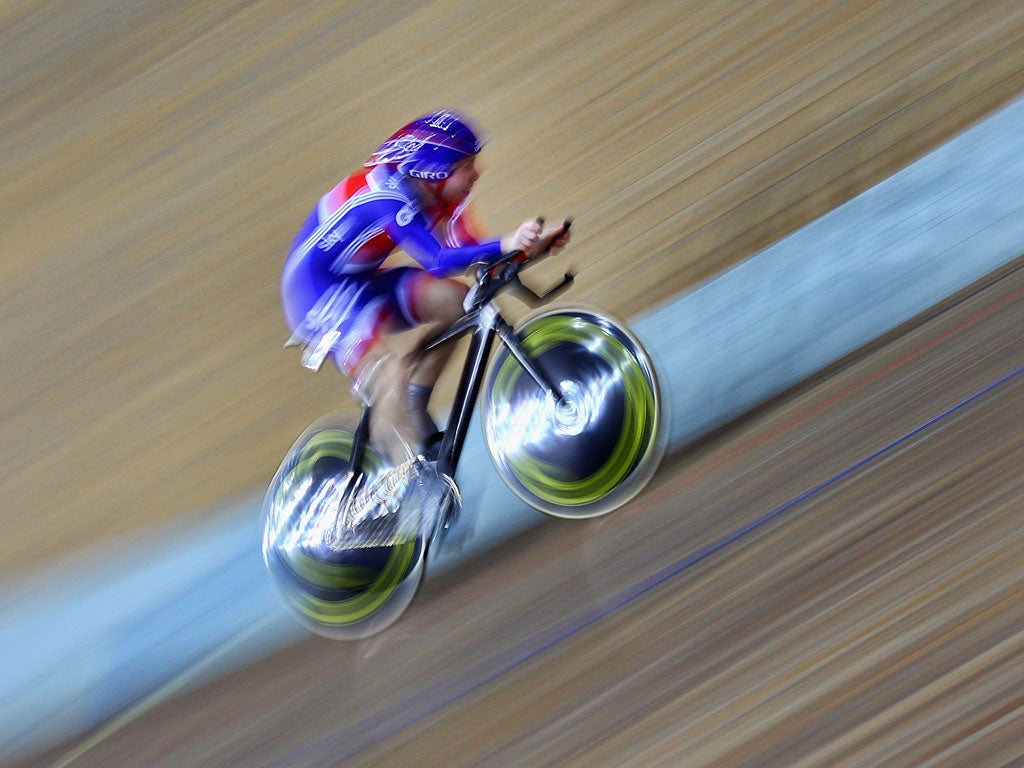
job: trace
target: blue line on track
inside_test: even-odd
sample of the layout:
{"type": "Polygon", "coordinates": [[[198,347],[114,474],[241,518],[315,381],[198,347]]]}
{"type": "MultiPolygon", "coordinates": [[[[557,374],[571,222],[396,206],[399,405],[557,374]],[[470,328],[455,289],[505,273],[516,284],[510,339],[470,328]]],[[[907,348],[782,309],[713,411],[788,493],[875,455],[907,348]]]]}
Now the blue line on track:
{"type": "Polygon", "coordinates": [[[477,665],[453,682],[436,684],[379,713],[297,750],[272,764],[282,766],[311,765],[328,758],[336,762],[350,759],[503,676],[600,621],[797,507],[807,500],[837,484],[941,422],[951,417],[1024,374],[1023,365],[846,469],[750,522],[664,568],[602,603],[574,616],[523,642],[501,657],[477,665]]]}

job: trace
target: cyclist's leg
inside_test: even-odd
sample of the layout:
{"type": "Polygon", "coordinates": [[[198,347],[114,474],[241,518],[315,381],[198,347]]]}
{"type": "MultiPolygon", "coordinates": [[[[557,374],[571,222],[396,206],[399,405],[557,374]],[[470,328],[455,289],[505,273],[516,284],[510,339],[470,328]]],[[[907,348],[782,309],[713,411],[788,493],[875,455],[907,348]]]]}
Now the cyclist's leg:
{"type": "MultiPolygon", "coordinates": [[[[405,276],[400,285],[399,295],[403,312],[410,323],[427,326],[430,333],[442,332],[462,316],[463,304],[468,288],[464,283],[454,279],[436,278],[422,270],[414,270],[405,276]]],[[[443,345],[424,355],[416,357],[415,362],[411,364],[407,402],[412,417],[421,433],[427,436],[435,432],[437,428],[428,412],[427,407],[433,388],[454,351],[453,345],[443,345]]]]}
{"type": "Polygon", "coordinates": [[[371,439],[394,461],[402,460],[424,448],[424,443],[437,429],[426,408],[430,393],[451,353],[449,349],[438,350],[422,359],[397,353],[386,337],[420,326],[447,326],[461,315],[466,286],[455,280],[438,279],[419,268],[402,267],[380,271],[371,277],[365,300],[359,308],[358,316],[350,322],[350,352],[343,366],[363,390],[362,395],[373,402],[374,410],[371,422],[371,439]]]}
{"type": "Polygon", "coordinates": [[[367,350],[353,373],[354,388],[357,398],[373,404],[370,425],[370,441],[394,465],[399,465],[420,451],[422,439],[420,432],[410,415],[406,401],[406,393],[408,385],[408,368],[401,355],[392,351],[386,341],[382,339],[367,350]]]}
{"type": "Polygon", "coordinates": [[[393,461],[404,461],[410,453],[418,452],[436,428],[426,411],[426,401],[451,353],[450,349],[439,349],[420,360],[399,353],[388,337],[421,325],[445,327],[461,315],[466,286],[455,280],[435,278],[420,268],[401,267],[346,281],[335,286],[323,296],[309,312],[305,324],[310,330],[301,340],[315,348],[330,340],[330,352],[340,370],[352,380],[355,397],[372,403],[371,440],[393,461]],[[410,400],[410,382],[419,394],[410,400]]]}

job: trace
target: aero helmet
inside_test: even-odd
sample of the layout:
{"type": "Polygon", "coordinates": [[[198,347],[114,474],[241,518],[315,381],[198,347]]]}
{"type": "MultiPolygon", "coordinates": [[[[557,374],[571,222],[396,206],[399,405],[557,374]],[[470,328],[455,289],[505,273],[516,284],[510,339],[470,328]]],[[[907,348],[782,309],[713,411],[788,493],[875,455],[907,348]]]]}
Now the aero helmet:
{"type": "Polygon", "coordinates": [[[365,164],[371,166],[388,164],[397,166],[398,172],[427,182],[442,182],[450,176],[452,166],[461,160],[477,154],[482,146],[480,139],[464,118],[455,112],[447,111],[438,111],[421,117],[401,128],[379,147],[365,164]]]}

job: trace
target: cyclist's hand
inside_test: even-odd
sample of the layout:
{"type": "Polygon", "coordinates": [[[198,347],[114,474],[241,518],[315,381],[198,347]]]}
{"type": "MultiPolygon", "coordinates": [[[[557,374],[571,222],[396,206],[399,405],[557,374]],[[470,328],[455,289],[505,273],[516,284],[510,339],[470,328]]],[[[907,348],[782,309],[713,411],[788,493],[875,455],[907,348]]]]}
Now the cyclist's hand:
{"type": "Polygon", "coordinates": [[[535,249],[535,254],[540,254],[548,252],[556,254],[562,250],[568,243],[571,237],[571,233],[568,220],[567,221],[555,226],[545,228],[539,235],[535,249]]]}
{"type": "Polygon", "coordinates": [[[502,253],[507,255],[517,251],[532,255],[537,244],[543,228],[542,223],[536,219],[531,219],[520,225],[511,235],[507,235],[501,239],[502,253]]]}

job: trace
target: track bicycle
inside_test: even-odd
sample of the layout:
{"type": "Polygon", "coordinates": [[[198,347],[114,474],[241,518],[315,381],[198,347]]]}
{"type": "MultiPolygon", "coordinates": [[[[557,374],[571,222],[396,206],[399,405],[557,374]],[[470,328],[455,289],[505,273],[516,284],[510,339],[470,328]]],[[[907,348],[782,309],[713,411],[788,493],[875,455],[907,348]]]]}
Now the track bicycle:
{"type": "Polygon", "coordinates": [[[270,484],[261,509],[264,563],[287,608],[307,628],[331,638],[356,639],[379,632],[399,617],[418,591],[432,547],[438,547],[459,516],[462,506],[456,476],[477,402],[488,454],[499,476],[524,503],[546,514],[563,518],[591,518],[617,509],[640,491],[656,470],[665,446],[662,395],[654,366],[641,344],[624,325],[594,310],[569,307],[541,309],[573,284],[574,276],[567,272],[559,285],[541,295],[520,281],[521,269],[545,257],[515,253],[477,268],[460,320],[421,347],[423,353],[468,335],[470,340],[445,430],[425,451],[394,467],[368,441],[372,403],[364,406],[354,430],[339,416],[323,417],[306,430],[292,446],[270,484]],[[495,299],[504,292],[514,292],[535,311],[515,329],[504,319],[495,299]]]}

